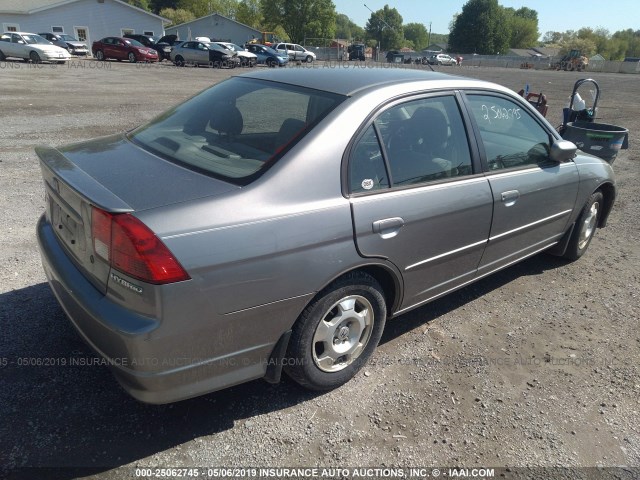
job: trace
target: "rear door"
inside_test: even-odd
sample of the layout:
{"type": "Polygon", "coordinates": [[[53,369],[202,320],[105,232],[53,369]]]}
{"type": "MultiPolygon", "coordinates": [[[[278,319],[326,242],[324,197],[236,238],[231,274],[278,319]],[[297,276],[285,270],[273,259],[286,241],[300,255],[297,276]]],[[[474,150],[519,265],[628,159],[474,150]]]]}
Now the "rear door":
{"type": "Polygon", "coordinates": [[[455,93],[399,101],[382,110],[360,135],[350,152],[348,179],[357,248],[362,256],[388,259],[402,271],[405,289],[401,309],[424,302],[470,281],[474,278],[488,239],[493,205],[489,182],[480,171],[479,162],[470,148],[464,118],[455,93]]]}
{"type": "Polygon", "coordinates": [[[494,209],[493,221],[488,245],[480,267],[481,274],[490,272],[548,247],[558,242],[568,228],[568,222],[575,205],[579,183],[579,175],[574,162],[558,163],[550,160],[548,155],[553,137],[547,128],[523,105],[509,97],[491,93],[469,92],[466,97],[474,120],[487,176],[493,193],[494,209]]]}

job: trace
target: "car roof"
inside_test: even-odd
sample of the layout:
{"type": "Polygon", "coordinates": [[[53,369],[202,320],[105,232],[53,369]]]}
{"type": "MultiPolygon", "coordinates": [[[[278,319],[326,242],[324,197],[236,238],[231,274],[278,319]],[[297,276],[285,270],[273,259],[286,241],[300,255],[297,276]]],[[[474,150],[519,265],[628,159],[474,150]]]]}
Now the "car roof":
{"type": "Polygon", "coordinates": [[[451,80],[455,79],[465,81],[471,86],[477,86],[481,84],[485,86],[494,85],[489,83],[465,77],[451,75],[443,73],[407,68],[347,67],[319,68],[296,68],[281,70],[265,70],[247,73],[241,76],[290,84],[334,93],[348,96],[353,95],[357,92],[400,83],[451,80]]]}

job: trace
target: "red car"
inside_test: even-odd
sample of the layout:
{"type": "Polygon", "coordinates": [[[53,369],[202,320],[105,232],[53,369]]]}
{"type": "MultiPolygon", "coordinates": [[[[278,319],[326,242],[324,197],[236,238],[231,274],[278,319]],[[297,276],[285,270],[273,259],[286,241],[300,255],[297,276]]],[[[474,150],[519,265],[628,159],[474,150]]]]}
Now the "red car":
{"type": "Polygon", "coordinates": [[[92,47],[92,52],[95,58],[101,61],[110,58],[120,60],[127,60],[132,63],[139,62],[154,62],[158,61],[158,53],[154,50],[147,47],[135,40],[126,38],[116,37],[106,37],[98,41],[93,42],[92,47]]]}

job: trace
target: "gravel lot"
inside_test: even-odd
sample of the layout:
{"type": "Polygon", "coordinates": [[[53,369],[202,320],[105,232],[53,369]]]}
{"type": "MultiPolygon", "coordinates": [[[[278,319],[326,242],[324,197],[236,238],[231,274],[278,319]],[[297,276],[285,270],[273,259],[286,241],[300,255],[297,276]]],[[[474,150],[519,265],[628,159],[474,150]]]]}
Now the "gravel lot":
{"type": "MultiPolygon", "coordinates": [[[[75,333],[45,282],[34,234],[37,219],[44,209],[44,192],[33,146],[40,144],[59,145],[130,129],[221,79],[241,71],[130,65],[86,60],[63,66],[30,66],[24,63],[0,62],[0,203],[0,433],[0,476],[73,478],[90,473],[101,479],[134,478],[134,467],[233,466],[406,466],[518,467],[525,466],[640,466],[640,334],[638,330],[640,257],[640,153],[640,75],[592,74],[601,86],[599,121],[629,127],[631,149],[621,152],[615,163],[620,195],[607,228],[598,232],[585,257],[572,264],[542,254],[390,322],[373,360],[354,380],[338,390],[321,395],[304,391],[286,379],[278,386],[258,381],[172,405],[151,406],[138,403],[125,393],[75,333]],[[29,467],[86,467],[91,470],[33,470],[29,467]]],[[[562,107],[580,73],[441,66],[444,71],[490,80],[518,90],[529,82],[532,92],[545,92],[551,104],[547,117],[554,124],[560,123],[562,107]]],[[[620,479],[640,475],[640,470],[619,470],[620,479]]]]}

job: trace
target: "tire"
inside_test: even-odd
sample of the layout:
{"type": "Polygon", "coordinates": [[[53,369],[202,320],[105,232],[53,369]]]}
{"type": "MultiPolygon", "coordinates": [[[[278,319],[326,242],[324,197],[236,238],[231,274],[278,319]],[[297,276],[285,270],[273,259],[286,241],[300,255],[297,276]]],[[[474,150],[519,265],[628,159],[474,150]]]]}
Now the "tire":
{"type": "Polygon", "coordinates": [[[274,68],[276,65],[276,60],[270,58],[268,59],[267,59],[266,63],[269,68],[274,68]]]}
{"type": "Polygon", "coordinates": [[[313,61],[313,57],[310,55],[306,57],[306,62],[308,63],[312,63],[313,61]]]}
{"type": "Polygon", "coordinates": [[[104,53],[100,50],[98,50],[97,52],[96,50],[95,56],[98,61],[105,61],[106,57],[105,59],[104,53]]]}
{"type": "Polygon", "coordinates": [[[285,371],[292,379],[305,388],[318,391],[326,391],[340,386],[350,380],[366,363],[378,344],[383,331],[387,313],[385,300],[379,283],[371,276],[362,272],[353,272],[337,280],[319,294],[317,298],[305,308],[294,326],[289,344],[285,371]]]}
{"type": "Polygon", "coordinates": [[[579,259],[586,251],[594,235],[602,213],[604,197],[600,191],[595,191],[589,198],[578,218],[575,225],[565,253],[563,257],[571,261],[579,259]]]}
{"type": "Polygon", "coordinates": [[[6,58],[5,54],[1,51],[0,52],[0,61],[5,61],[6,59],[6,58]]]}
{"type": "Polygon", "coordinates": [[[174,63],[175,65],[179,67],[183,67],[185,66],[185,62],[183,57],[179,55],[175,58],[174,63]]]}
{"type": "Polygon", "coordinates": [[[30,51],[29,57],[32,62],[32,63],[36,64],[41,63],[41,59],[38,53],[34,51],[32,51],[31,53],[30,51]]]}
{"type": "Polygon", "coordinates": [[[133,52],[129,52],[128,57],[128,61],[131,63],[136,63],[136,58],[134,53],[133,52]]]}
{"type": "Polygon", "coordinates": [[[438,61],[438,66],[442,66],[444,64],[440,61],[438,61]]]}

